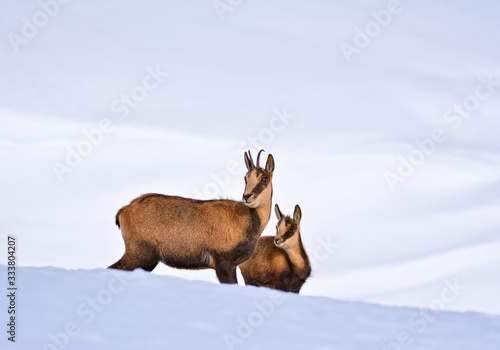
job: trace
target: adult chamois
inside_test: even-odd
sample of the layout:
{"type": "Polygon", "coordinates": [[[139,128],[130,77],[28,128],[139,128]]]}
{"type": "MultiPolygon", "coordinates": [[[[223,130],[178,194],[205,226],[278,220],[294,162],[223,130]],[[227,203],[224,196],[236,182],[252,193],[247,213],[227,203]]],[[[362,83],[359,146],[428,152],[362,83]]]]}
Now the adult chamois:
{"type": "Polygon", "coordinates": [[[217,200],[201,200],[158,194],[145,194],[135,199],[129,204],[120,209],[116,215],[116,224],[121,230],[125,246],[125,252],[122,258],[108,267],[117,269],[130,270],[141,268],[147,271],[152,271],[160,261],[171,267],[182,269],[215,269],[218,280],[222,283],[237,283],[236,267],[252,256],[259,238],[270,218],[272,195],[272,178],[275,165],[273,156],[269,154],[264,169],[259,166],[261,150],[257,156],[256,166],[249,152],[244,154],[245,165],[248,171],[245,176],[245,188],[242,201],[221,199],[217,200]]]}
{"type": "Polygon", "coordinates": [[[308,277],[311,275],[311,264],[302,243],[300,235],[300,223],[302,215],[300,207],[296,205],[292,219],[290,216],[284,216],[281,212],[277,203],[274,210],[279,221],[276,227],[276,235],[261,237],[258,242],[256,251],[252,257],[240,265],[241,272],[247,285],[263,286],[276,289],[298,293],[308,277]]]}

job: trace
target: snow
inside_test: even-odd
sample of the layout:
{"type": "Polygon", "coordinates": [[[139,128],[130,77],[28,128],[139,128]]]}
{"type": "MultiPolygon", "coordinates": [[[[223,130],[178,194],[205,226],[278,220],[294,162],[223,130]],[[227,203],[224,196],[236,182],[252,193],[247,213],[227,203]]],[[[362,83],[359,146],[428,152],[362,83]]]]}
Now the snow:
{"type": "MultiPolygon", "coordinates": [[[[289,214],[297,203],[303,210],[302,239],[312,260],[313,275],[300,293],[304,300],[320,300],[343,309],[364,302],[427,309],[450,282],[465,286],[460,296],[441,306],[448,310],[500,315],[500,254],[500,196],[499,85],[498,4],[477,5],[465,2],[362,1],[354,3],[325,1],[232,1],[232,12],[218,13],[212,1],[138,3],[130,0],[103,3],[47,0],[15,2],[0,0],[0,123],[0,162],[2,166],[0,213],[0,263],[5,262],[5,242],[9,234],[17,237],[19,267],[56,267],[66,269],[101,269],[117,261],[123,252],[123,241],[113,219],[118,209],[143,193],[153,192],[197,198],[241,198],[243,187],[243,151],[263,149],[273,154],[276,164],[273,201],[289,214]],[[349,56],[341,48],[354,45],[370,30],[377,30],[376,19],[385,23],[349,56]]],[[[222,291],[241,290],[204,284],[200,280],[217,283],[214,271],[185,271],[159,266],[148,279],[222,291]],[[170,275],[197,282],[183,282],[157,275],[170,275]]],[[[26,270],[27,282],[40,281],[36,289],[55,288],[44,284],[46,270],[26,270]]],[[[458,323],[490,315],[442,313],[458,323]]],[[[37,302],[28,296],[19,300],[21,313],[37,302]]],[[[349,336],[338,343],[346,348],[363,339],[349,336]]],[[[85,342],[105,336],[96,331],[86,334],[85,342]]],[[[274,235],[274,215],[263,234],[274,235]]],[[[269,292],[241,288],[243,296],[269,292]]],[[[473,333],[461,332],[463,341],[478,340],[473,333]]],[[[403,318],[413,309],[390,309],[403,318]]],[[[89,295],[94,284],[78,295],[89,295]]],[[[450,340],[432,337],[435,342],[450,340]]]]}
{"type": "MultiPolygon", "coordinates": [[[[500,316],[490,316],[472,312],[463,313],[407,308],[385,307],[358,302],[341,302],[326,298],[294,295],[265,288],[219,285],[201,281],[188,281],[175,277],[149,274],[139,270],[128,272],[105,270],[67,270],[56,268],[23,268],[18,269],[19,283],[19,302],[23,304],[18,313],[19,333],[17,342],[7,344],[1,349],[115,349],[263,349],[278,348],[301,349],[396,349],[405,348],[430,350],[435,349],[497,349],[500,344],[500,316]],[[29,336],[23,334],[29,329],[29,336]]],[[[2,346],[7,342],[2,338],[2,346]]]]}

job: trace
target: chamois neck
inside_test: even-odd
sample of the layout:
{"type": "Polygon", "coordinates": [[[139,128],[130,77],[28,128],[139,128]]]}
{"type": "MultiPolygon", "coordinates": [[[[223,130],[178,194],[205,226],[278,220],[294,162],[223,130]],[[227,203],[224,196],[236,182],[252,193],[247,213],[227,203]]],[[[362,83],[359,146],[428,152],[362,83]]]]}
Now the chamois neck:
{"type": "Polygon", "coordinates": [[[310,268],[310,264],[309,259],[302,244],[299,232],[299,236],[297,244],[294,245],[285,250],[288,256],[290,261],[295,269],[300,273],[307,273],[310,268]]]}
{"type": "Polygon", "coordinates": [[[260,206],[255,209],[260,219],[260,233],[262,233],[266,227],[270,219],[271,213],[272,199],[272,195],[273,191],[271,186],[270,197],[269,195],[266,199],[262,201],[260,206]]]}

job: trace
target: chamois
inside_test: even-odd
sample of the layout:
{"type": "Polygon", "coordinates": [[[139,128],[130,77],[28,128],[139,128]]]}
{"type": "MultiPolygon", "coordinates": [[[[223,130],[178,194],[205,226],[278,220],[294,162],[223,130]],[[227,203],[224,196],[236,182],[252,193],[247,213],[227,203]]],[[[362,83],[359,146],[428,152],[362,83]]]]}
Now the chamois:
{"type": "Polygon", "coordinates": [[[245,176],[245,188],[242,201],[222,199],[216,200],[201,200],[158,194],[145,194],[135,199],[129,204],[120,209],[116,215],[116,224],[121,230],[125,246],[125,252],[122,258],[108,268],[127,270],[141,268],[147,271],[152,271],[160,261],[171,267],[182,269],[214,269],[220,283],[237,283],[236,267],[252,256],[259,238],[270,218],[272,197],[272,178],[275,165],[273,156],[269,154],[264,169],[259,166],[261,150],[257,156],[256,166],[249,152],[244,154],[245,165],[248,171],[245,176]]]}
{"type": "Polygon", "coordinates": [[[300,207],[296,205],[292,219],[290,216],[284,216],[281,212],[277,203],[275,206],[275,212],[278,219],[275,236],[265,236],[260,238],[257,245],[256,251],[252,257],[239,266],[246,285],[263,286],[276,289],[298,293],[308,277],[311,275],[311,267],[309,259],[301,241],[300,232],[300,223],[302,215],[300,207]]]}

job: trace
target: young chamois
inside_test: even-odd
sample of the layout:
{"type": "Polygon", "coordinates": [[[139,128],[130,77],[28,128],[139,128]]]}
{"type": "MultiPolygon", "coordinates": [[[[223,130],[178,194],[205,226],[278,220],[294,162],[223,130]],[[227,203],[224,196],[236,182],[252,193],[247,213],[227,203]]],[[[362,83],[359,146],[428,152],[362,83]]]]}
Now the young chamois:
{"type": "Polygon", "coordinates": [[[245,188],[242,201],[226,200],[201,200],[158,194],[145,194],[135,199],[129,204],[120,209],[116,215],[116,224],[121,230],[125,246],[125,253],[121,259],[108,268],[130,270],[141,268],[147,271],[152,271],[160,261],[171,267],[183,269],[215,269],[218,280],[222,283],[237,283],[236,267],[252,256],[259,238],[270,218],[272,195],[272,179],[274,168],[274,160],[272,155],[268,155],[265,169],[259,166],[261,150],[257,157],[257,164],[255,165],[249,151],[243,155],[248,171],[245,176],[245,188]]]}
{"type": "Polygon", "coordinates": [[[275,206],[275,212],[278,219],[275,236],[266,236],[259,239],[255,253],[250,259],[240,265],[241,272],[247,285],[263,286],[276,289],[298,293],[308,277],[311,275],[311,265],[302,243],[300,235],[300,223],[302,215],[300,207],[296,205],[292,219],[290,216],[284,216],[281,212],[277,203],[275,206]]]}

